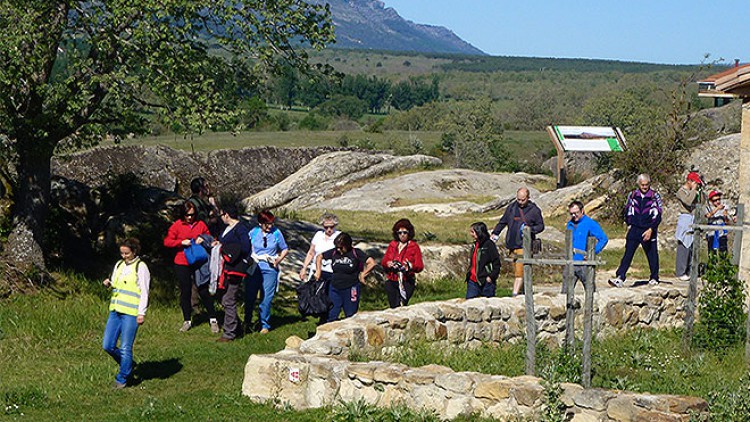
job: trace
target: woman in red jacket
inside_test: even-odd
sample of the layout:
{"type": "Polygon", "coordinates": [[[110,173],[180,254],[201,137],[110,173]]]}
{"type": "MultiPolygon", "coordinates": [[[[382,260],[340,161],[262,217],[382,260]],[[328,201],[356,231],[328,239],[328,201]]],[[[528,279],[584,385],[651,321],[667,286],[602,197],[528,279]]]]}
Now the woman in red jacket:
{"type": "Polygon", "coordinates": [[[409,219],[400,219],[394,225],[392,229],[393,240],[389,245],[381,263],[386,272],[387,278],[385,285],[390,308],[407,305],[415,289],[415,274],[421,272],[424,267],[420,246],[414,240],[415,230],[409,219]]]}
{"type": "MultiPolygon", "coordinates": [[[[174,267],[180,290],[180,303],[184,321],[180,331],[185,332],[192,328],[191,315],[192,307],[191,303],[192,285],[194,278],[194,274],[198,267],[189,265],[184,252],[185,247],[190,246],[192,239],[198,244],[204,242],[200,235],[208,235],[209,231],[205,223],[197,219],[195,205],[190,201],[186,201],[179,209],[181,216],[170,227],[163,243],[165,247],[178,249],[174,259],[174,267]]],[[[213,300],[208,291],[208,282],[198,287],[198,293],[208,313],[211,329],[215,333],[219,333],[219,326],[215,316],[213,300]]]]}

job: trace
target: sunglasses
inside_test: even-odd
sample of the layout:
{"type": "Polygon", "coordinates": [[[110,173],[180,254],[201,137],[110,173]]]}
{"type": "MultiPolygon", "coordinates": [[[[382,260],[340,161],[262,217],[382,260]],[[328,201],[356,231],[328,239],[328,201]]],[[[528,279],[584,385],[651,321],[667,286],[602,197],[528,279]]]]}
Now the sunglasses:
{"type": "Polygon", "coordinates": [[[195,213],[188,213],[184,215],[187,217],[194,217],[195,215],[195,213]]]}
{"type": "Polygon", "coordinates": [[[263,247],[265,248],[269,247],[267,245],[267,236],[264,236],[263,239],[263,247]]]}
{"type": "Polygon", "coordinates": [[[336,225],[325,225],[322,227],[326,230],[330,230],[328,229],[332,230],[336,228],[336,225]]]}
{"type": "Polygon", "coordinates": [[[404,234],[407,235],[410,233],[407,231],[399,231],[396,233],[400,235],[404,234]]]}

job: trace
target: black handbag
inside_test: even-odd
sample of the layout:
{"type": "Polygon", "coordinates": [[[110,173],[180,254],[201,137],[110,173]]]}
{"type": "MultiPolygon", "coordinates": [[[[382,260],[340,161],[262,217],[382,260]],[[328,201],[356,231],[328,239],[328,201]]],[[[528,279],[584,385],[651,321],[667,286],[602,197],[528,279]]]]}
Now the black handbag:
{"type": "Polygon", "coordinates": [[[310,279],[309,281],[301,284],[296,288],[298,299],[298,310],[302,316],[318,315],[329,311],[332,305],[327,292],[327,283],[323,280],[310,279]]]}

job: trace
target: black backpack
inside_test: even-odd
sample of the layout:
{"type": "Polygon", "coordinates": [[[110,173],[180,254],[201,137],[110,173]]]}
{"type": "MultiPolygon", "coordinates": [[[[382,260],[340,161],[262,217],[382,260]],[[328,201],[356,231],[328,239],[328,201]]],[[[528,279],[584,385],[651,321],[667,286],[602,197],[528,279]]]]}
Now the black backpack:
{"type": "Polygon", "coordinates": [[[309,281],[301,284],[296,288],[298,299],[298,310],[302,316],[306,316],[317,315],[328,312],[333,305],[329,298],[327,292],[327,283],[322,280],[316,280],[312,277],[309,281]]]}

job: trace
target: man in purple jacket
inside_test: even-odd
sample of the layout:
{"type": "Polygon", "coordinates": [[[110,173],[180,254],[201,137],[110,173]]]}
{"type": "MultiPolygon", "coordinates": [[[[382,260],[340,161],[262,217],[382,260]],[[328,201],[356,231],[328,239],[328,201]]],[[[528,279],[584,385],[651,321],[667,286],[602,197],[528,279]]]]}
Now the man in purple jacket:
{"type": "Polygon", "coordinates": [[[649,285],[657,285],[659,281],[659,259],[657,245],[657,230],[662,218],[662,200],[660,195],[651,188],[651,181],[648,174],[640,174],[637,179],[638,188],[629,194],[625,206],[625,220],[628,227],[626,238],[625,253],[617,270],[615,278],[608,280],[609,284],[615,287],[623,287],[626,279],[626,275],[638,246],[642,246],[648,260],[650,271],[649,285]]]}

